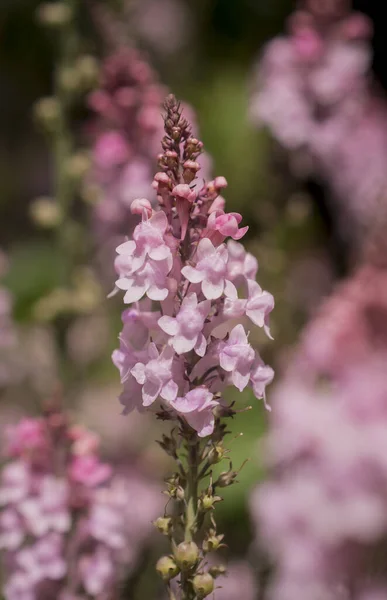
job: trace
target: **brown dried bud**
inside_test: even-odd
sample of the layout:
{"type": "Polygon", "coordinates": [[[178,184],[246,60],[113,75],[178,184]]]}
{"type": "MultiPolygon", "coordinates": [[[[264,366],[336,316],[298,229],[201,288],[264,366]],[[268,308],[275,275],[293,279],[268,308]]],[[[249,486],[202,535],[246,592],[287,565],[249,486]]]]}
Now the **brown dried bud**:
{"type": "Polygon", "coordinates": [[[210,573],[202,573],[204,574],[199,574],[195,576],[192,582],[193,588],[197,596],[198,600],[200,600],[208,596],[213,592],[214,588],[214,580],[210,573]]]}
{"type": "Polygon", "coordinates": [[[156,565],[156,570],[165,582],[168,582],[179,574],[180,570],[171,556],[162,556],[158,561],[156,565]]]}

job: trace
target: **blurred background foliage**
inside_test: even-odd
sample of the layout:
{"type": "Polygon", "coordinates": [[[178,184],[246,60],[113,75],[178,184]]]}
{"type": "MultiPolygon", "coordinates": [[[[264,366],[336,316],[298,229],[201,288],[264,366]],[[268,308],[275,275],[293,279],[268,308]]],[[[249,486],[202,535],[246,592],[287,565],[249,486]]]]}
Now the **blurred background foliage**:
{"type": "MultiPolygon", "coordinates": [[[[260,284],[274,294],[277,306],[273,316],[273,331],[275,342],[266,344],[262,356],[280,371],[281,365],[307,316],[314,311],[320,298],[329,292],[333,280],[345,272],[347,261],[345,250],[338,239],[324,200],[325,189],[317,181],[302,186],[291,177],[280,151],[265,131],[256,131],[249,122],[248,110],[251,73],[264,43],[283,29],[286,18],[295,5],[289,0],[178,0],[186,12],[190,30],[178,51],[163,54],[152,46],[152,39],[135,39],[159,74],[160,80],[178,96],[192,105],[197,113],[201,136],[214,162],[214,173],[226,176],[229,184],[226,195],[229,207],[242,213],[250,228],[247,240],[250,249],[260,260],[260,284]],[[305,256],[311,263],[308,270],[313,278],[313,258],[322,259],[328,265],[326,278],[315,282],[316,296],[305,301],[302,276],[299,285],[296,275],[305,256]]],[[[52,160],[44,137],[34,122],[32,109],[36,100],[51,93],[55,55],[51,38],[36,22],[37,0],[1,0],[0,8],[0,244],[9,257],[11,267],[4,281],[13,294],[16,320],[24,325],[34,321],[36,301],[58,288],[61,256],[54,247],[51,235],[36,228],[30,219],[29,206],[32,198],[49,193],[53,183],[52,160]]],[[[225,491],[225,501],[219,509],[221,531],[225,528],[229,546],[243,555],[250,539],[247,503],[248,493],[262,474],[259,462],[259,438],[265,428],[266,415],[262,407],[248,394],[244,394],[244,405],[252,404],[254,409],[241,413],[232,423],[232,436],[244,432],[231,443],[233,466],[238,468],[246,457],[252,457],[238,476],[240,484],[225,491]]],[[[110,331],[101,357],[86,373],[96,385],[118,379],[109,359],[119,330],[118,305],[111,301],[101,300],[102,310],[112,312],[110,331]]],[[[377,12],[380,5],[376,1],[357,3],[359,8],[371,15],[375,23],[375,69],[380,81],[386,81],[386,67],[382,59],[386,42],[377,12]]],[[[93,5],[93,0],[84,4],[83,42],[86,49],[102,57],[106,52],[87,15],[87,8],[93,5]]],[[[114,395],[105,399],[111,411],[120,412],[119,404],[114,395]]],[[[75,127],[81,128],[88,111],[80,109],[75,127]]],[[[69,379],[74,380],[79,376],[68,372],[69,379]]]]}

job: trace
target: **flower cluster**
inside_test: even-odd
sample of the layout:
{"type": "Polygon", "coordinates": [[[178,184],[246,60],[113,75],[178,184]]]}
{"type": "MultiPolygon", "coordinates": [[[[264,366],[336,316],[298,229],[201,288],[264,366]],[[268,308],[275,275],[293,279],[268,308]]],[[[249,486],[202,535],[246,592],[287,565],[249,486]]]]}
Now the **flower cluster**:
{"type": "Polygon", "coordinates": [[[153,177],[159,203],[159,208],[154,210],[147,199],[136,200],[132,205],[132,212],[143,218],[134,230],[133,238],[118,246],[115,265],[118,276],[116,288],[125,292],[124,302],[133,305],[123,313],[124,327],[120,337],[120,348],[113,353],[113,361],[120,371],[124,389],[121,399],[127,413],[134,408],[148,407],[159,400],[169,413],[184,419],[202,437],[210,435],[214,428],[214,408],[222,404],[222,393],[227,386],[234,385],[240,392],[250,385],[257,398],[265,398],[265,387],[273,378],[273,370],[264,364],[258,353],[250,345],[243,321],[263,328],[270,336],[268,318],[274,304],[273,297],[261,289],[255,279],[258,267],[256,259],[238,242],[248,229],[240,226],[242,218],[238,213],[225,213],[223,198],[219,195],[228,183],[222,176],[198,188],[195,180],[200,167],[197,160],[203,145],[194,137],[174,98],[169,96],[166,105],[165,136],[162,143],[164,153],[159,156],[160,171],[153,177]]]}
{"type": "Polygon", "coordinates": [[[0,484],[0,547],[3,551],[4,571],[7,575],[4,590],[5,600],[26,600],[43,599],[80,600],[84,598],[101,598],[116,587],[122,574],[122,567],[132,566],[149,530],[149,523],[159,506],[154,491],[141,480],[112,475],[111,467],[100,460],[98,453],[98,437],[81,426],[69,426],[62,412],[50,409],[43,418],[23,419],[15,426],[9,428],[6,453],[10,460],[2,470],[0,484]],[[135,517],[128,507],[128,497],[142,497],[141,511],[137,511],[135,517]]]}
{"type": "Polygon", "coordinates": [[[387,578],[381,566],[386,552],[387,524],[386,514],[387,498],[386,426],[387,382],[385,367],[387,356],[386,316],[387,288],[386,269],[379,265],[365,264],[326,302],[314,323],[307,327],[300,348],[285,380],[275,393],[272,427],[267,440],[268,463],[274,470],[272,479],[257,489],[252,500],[252,508],[259,530],[277,566],[276,576],[270,590],[269,598],[285,600],[304,598],[341,600],[354,599],[385,598],[387,593],[387,578]]]}
{"type": "Polygon", "coordinates": [[[156,83],[156,76],[146,62],[142,60],[134,49],[122,48],[106,59],[102,67],[100,88],[90,94],[89,105],[96,115],[92,130],[95,141],[93,151],[93,166],[90,176],[90,182],[99,185],[101,199],[95,208],[95,223],[98,233],[105,239],[113,234],[118,235],[127,230],[130,217],[130,206],[134,198],[144,195],[148,191],[154,170],[157,145],[162,134],[163,123],[160,113],[164,90],[156,83]]]}
{"type": "Polygon", "coordinates": [[[288,34],[270,42],[264,54],[258,70],[259,89],[252,97],[251,116],[256,123],[268,125],[277,140],[291,153],[292,163],[298,173],[304,176],[312,172],[325,179],[338,202],[336,210],[341,220],[341,233],[353,242],[354,232],[358,234],[372,222],[379,199],[387,184],[384,167],[387,154],[387,107],[385,102],[376,95],[371,84],[370,69],[372,58],[371,44],[372,26],[366,17],[359,13],[351,13],[345,8],[346,2],[321,2],[321,11],[314,2],[305,2],[303,10],[296,11],[289,20],[288,34]]]}

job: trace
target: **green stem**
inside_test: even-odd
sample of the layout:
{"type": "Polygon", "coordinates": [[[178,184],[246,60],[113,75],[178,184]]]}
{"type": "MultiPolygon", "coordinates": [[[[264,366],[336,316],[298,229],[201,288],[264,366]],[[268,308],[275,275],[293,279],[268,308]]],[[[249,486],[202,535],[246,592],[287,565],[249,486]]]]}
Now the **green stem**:
{"type": "MultiPolygon", "coordinates": [[[[185,492],[186,500],[185,523],[184,542],[196,541],[194,539],[197,529],[198,490],[199,480],[198,473],[200,462],[200,440],[196,434],[188,440],[187,445],[188,454],[187,477],[187,483],[185,492]]],[[[193,594],[192,587],[189,580],[192,574],[188,577],[182,573],[181,580],[182,600],[195,600],[195,595],[193,594]]]]}

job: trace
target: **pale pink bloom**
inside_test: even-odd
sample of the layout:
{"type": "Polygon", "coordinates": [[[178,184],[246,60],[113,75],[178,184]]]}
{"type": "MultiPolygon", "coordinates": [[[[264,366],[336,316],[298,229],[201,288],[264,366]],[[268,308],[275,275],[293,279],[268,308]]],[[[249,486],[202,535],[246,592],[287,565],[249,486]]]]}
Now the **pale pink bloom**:
{"type": "Polygon", "coordinates": [[[260,357],[256,355],[256,358],[252,367],[250,378],[250,383],[253,389],[256,398],[264,400],[265,406],[269,411],[271,409],[267,404],[266,399],[266,395],[265,390],[267,385],[268,385],[272,382],[274,377],[274,373],[273,369],[269,366],[264,364],[260,357]]]}
{"type": "Polygon", "coordinates": [[[207,237],[200,240],[197,249],[197,263],[195,267],[189,266],[185,266],[181,271],[185,278],[192,283],[201,283],[201,288],[205,297],[209,300],[220,298],[223,293],[227,274],[227,266],[228,254],[226,246],[222,244],[217,249],[207,237]]]}
{"type": "Polygon", "coordinates": [[[82,579],[86,592],[92,596],[97,597],[104,592],[109,589],[109,584],[113,582],[115,573],[115,566],[111,556],[105,547],[98,547],[94,554],[83,557],[80,564],[80,568],[82,579]]]}
{"type": "Polygon", "coordinates": [[[239,225],[242,220],[242,216],[238,213],[226,213],[222,210],[215,210],[209,215],[207,223],[207,229],[203,235],[207,234],[209,238],[216,247],[224,241],[226,237],[232,237],[235,241],[240,239],[248,232],[248,226],[239,229],[239,225]]]}
{"type": "Polygon", "coordinates": [[[96,455],[82,455],[80,456],[75,456],[69,468],[69,476],[73,481],[84,485],[87,487],[95,487],[105,482],[111,475],[111,468],[108,464],[102,463],[99,460],[96,455]]]}
{"type": "Polygon", "coordinates": [[[245,315],[256,325],[264,328],[266,334],[271,338],[269,324],[269,316],[274,307],[274,298],[270,293],[263,291],[257,282],[251,279],[247,280],[248,295],[248,299],[239,299],[237,290],[234,284],[229,281],[225,289],[225,297],[224,314],[231,318],[240,317],[245,315]]]}
{"type": "Polygon", "coordinates": [[[158,321],[159,325],[164,332],[171,336],[171,344],[178,355],[183,354],[194,349],[199,356],[203,356],[206,349],[206,341],[202,332],[205,320],[209,313],[212,304],[208,300],[198,303],[196,293],[191,293],[186,296],[183,301],[179,312],[175,318],[167,316],[162,316],[158,321]]]}
{"type": "MultiPolygon", "coordinates": [[[[96,500],[92,507],[89,522],[89,530],[91,535],[97,540],[105,544],[114,549],[125,548],[126,538],[124,526],[125,525],[122,513],[113,502],[103,502],[104,494],[96,495],[96,500]]],[[[109,501],[109,496],[106,497],[109,501]]]]}
{"type": "Polygon", "coordinates": [[[249,342],[243,326],[239,323],[231,332],[227,341],[219,343],[219,362],[222,369],[229,373],[233,384],[241,391],[248,385],[252,365],[255,357],[255,353],[249,342]]]}
{"type": "Polygon", "coordinates": [[[241,244],[230,239],[227,243],[228,256],[227,269],[227,278],[234,283],[237,287],[241,284],[246,282],[247,279],[255,280],[258,269],[258,263],[256,258],[250,253],[246,252],[242,244],[241,244]]]}
{"type": "Polygon", "coordinates": [[[184,240],[187,230],[191,208],[192,203],[196,200],[197,195],[196,191],[191,189],[188,184],[179,184],[173,188],[172,193],[175,199],[176,203],[176,207],[180,222],[181,228],[181,240],[184,240]]]}
{"type": "Polygon", "coordinates": [[[45,579],[58,580],[63,578],[67,569],[66,563],[62,554],[63,548],[63,544],[61,536],[55,533],[51,533],[37,542],[32,546],[24,548],[17,556],[17,561],[18,567],[24,571],[27,579],[33,584],[37,584],[45,579]]]}
{"type": "Polygon", "coordinates": [[[7,580],[4,586],[4,595],[7,600],[37,600],[36,594],[33,588],[33,584],[27,577],[25,571],[17,571],[7,580]]]}
{"type": "Polygon", "coordinates": [[[68,485],[65,480],[59,479],[53,476],[47,475],[39,482],[39,492],[38,496],[29,497],[23,501],[18,505],[18,509],[25,521],[26,526],[31,534],[39,537],[51,531],[55,531],[59,533],[63,533],[69,530],[71,525],[70,514],[68,509],[69,495],[68,485]]]}
{"type": "Polygon", "coordinates": [[[20,546],[25,536],[25,528],[24,528],[20,517],[14,508],[6,508],[0,515],[0,550],[6,549],[9,550],[14,550],[20,546]]]}
{"type": "Polygon", "coordinates": [[[118,288],[126,291],[124,302],[129,303],[135,302],[141,299],[145,293],[152,300],[164,300],[168,294],[167,281],[166,277],[172,268],[172,256],[170,248],[166,245],[164,237],[168,224],[165,214],[160,211],[153,214],[149,220],[144,213],[142,222],[135,228],[132,240],[123,243],[117,249],[118,257],[114,263],[120,278],[115,282],[118,288]]]}
{"type": "Polygon", "coordinates": [[[7,441],[6,451],[9,456],[19,456],[36,451],[44,451],[47,447],[48,443],[43,420],[24,418],[15,426],[8,427],[6,431],[7,441]]]}
{"type": "Polygon", "coordinates": [[[205,437],[212,434],[214,427],[214,421],[213,408],[219,404],[217,401],[213,400],[213,395],[205,386],[194,389],[190,391],[183,397],[179,397],[170,403],[177,412],[183,414],[189,425],[198,432],[199,437],[205,437]]]}
{"type": "Polygon", "coordinates": [[[14,461],[4,467],[1,475],[0,498],[0,506],[10,503],[18,502],[28,495],[30,483],[30,474],[26,464],[21,461],[14,461]]]}
{"type": "Polygon", "coordinates": [[[166,346],[160,354],[154,343],[150,343],[148,350],[149,358],[146,364],[139,362],[131,369],[131,373],[139,384],[142,385],[143,406],[150,406],[159,396],[163,399],[169,402],[176,398],[178,391],[178,386],[174,379],[173,366],[174,352],[171,346],[166,346]]]}

